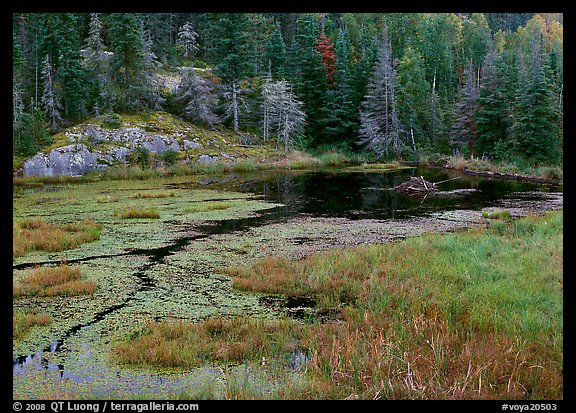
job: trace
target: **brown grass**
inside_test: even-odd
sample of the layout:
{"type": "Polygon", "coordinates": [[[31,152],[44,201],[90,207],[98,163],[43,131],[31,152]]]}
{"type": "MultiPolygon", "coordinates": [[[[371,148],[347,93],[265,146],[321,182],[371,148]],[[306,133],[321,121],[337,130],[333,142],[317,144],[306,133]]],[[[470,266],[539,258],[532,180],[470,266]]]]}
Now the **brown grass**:
{"type": "Polygon", "coordinates": [[[79,268],[66,265],[61,265],[56,267],[39,267],[32,270],[22,277],[19,283],[13,286],[13,297],[17,298],[24,296],[66,296],[87,295],[92,294],[96,290],[97,286],[94,282],[81,281],[81,273],[79,268]]]}
{"type": "Polygon", "coordinates": [[[49,315],[45,313],[28,313],[23,311],[17,310],[13,310],[13,338],[18,339],[24,336],[32,327],[36,325],[41,326],[45,326],[51,324],[51,319],[49,315]]]}
{"type": "Polygon", "coordinates": [[[153,207],[149,208],[143,208],[139,209],[139,208],[130,207],[125,210],[115,210],[113,215],[123,219],[146,218],[150,218],[157,219],[161,217],[157,209],[153,207]]]}
{"type": "Polygon", "coordinates": [[[237,362],[247,359],[259,360],[265,356],[287,351],[294,347],[293,335],[298,333],[299,329],[293,327],[291,321],[267,322],[246,317],[239,317],[228,319],[221,316],[212,316],[199,323],[193,323],[181,321],[171,322],[149,322],[142,331],[132,335],[127,341],[115,345],[113,352],[122,362],[132,364],[146,364],[169,367],[196,367],[206,363],[221,362],[237,362]]]}
{"type": "Polygon", "coordinates": [[[91,242],[99,239],[100,235],[101,225],[91,220],[87,220],[77,223],[66,224],[62,226],[57,226],[47,222],[40,218],[29,218],[13,223],[13,257],[25,256],[28,252],[37,250],[55,252],[74,248],[84,243],[91,242]]]}

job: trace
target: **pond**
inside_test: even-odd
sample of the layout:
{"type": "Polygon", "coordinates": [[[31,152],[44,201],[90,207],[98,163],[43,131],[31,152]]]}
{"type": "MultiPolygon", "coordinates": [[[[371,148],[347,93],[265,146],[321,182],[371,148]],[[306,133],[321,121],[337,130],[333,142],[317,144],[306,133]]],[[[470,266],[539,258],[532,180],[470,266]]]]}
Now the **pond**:
{"type": "Polygon", "coordinates": [[[100,286],[94,297],[14,299],[14,308],[40,310],[50,313],[54,322],[48,327],[38,328],[13,346],[14,397],[27,399],[55,397],[122,397],[137,394],[155,395],[160,398],[172,397],[185,389],[213,379],[223,372],[215,366],[189,371],[158,371],[117,365],[108,355],[108,345],[143,326],[149,320],[184,319],[196,321],[212,314],[249,314],[272,318],[287,315],[300,319],[309,314],[313,303],[233,291],[229,278],[216,272],[215,268],[230,265],[245,265],[267,255],[283,255],[296,259],[317,251],[366,243],[391,241],[431,231],[449,231],[483,223],[479,210],[506,206],[516,215],[562,207],[562,188],[557,186],[467,176],[458,172],[424,168],[410,168],[391,172],[337,170],[234,173],[220,176],[177,177],[147,181],[113,181],[14,190],[14,219],[43,215],[56,223],[90,218],[104,224],[101,240],[63,253],[35,253],[13,261],[15,280],[35,265],[55,265],[64,260],[70,265],[78,265],[100,286]],[[451,191],[452,196],[409,197],[391,190],[411,176],[421,176],[431,182],[439,182],[440,191],[451,191]],[[160,220],[137,220],[130,224],[111,216],[112,208],[137,203],[159,207],[161,216],[160,220]],[[226,210],[190,213],[190,205],[207,202],[230,202],[226,210]],[[170,197],[136,200],[134,193],[159,190],[172,192],[170,197]],[[119,199],[114,205],[96,201],[103,194],[119,199]]]}

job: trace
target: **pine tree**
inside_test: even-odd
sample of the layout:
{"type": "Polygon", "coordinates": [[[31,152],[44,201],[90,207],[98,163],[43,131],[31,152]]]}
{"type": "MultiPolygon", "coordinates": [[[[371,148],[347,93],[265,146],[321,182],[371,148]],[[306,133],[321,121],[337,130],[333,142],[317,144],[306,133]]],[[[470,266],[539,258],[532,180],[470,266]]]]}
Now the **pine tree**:
{"type": "Polygon", "coordinates": [[[211,126],[221,122],[221,119],[216,115],[215,110],[217,102],[216,86],[210,79],[196,76],[193,69],[188,68],[182,75],[182,79],[176,91],[176,101],[184,103],[184,115],[191,120],[205,123],[211,126]]]}
{"type": "Polygon", "coordinates": [[[456,119],[453,125],[451,140],[451,145],[456,148],[461,149],[467,147],[469,152],[474,155],[476,151],[477,130],[476,123],[476,113],[478,106],[478,93],[474,73],[474,67],[471,60],[469,64],[464,72],[465,84],[461,91],[460,96],[456,105],[456,119]]]}
{"type": "Polygon", "coordinates": [[[430,143],[426,137],[426,132],[429,123],[427,117],[429,109],[429,85],[425,78],[425,70],[423,61],[420,55],[412,46],[408,45],[405,49],[404,53],[398,64],[398,105],[401,124],[406,125],[406,132],[408,135],[414,151],[416,151],[416,140],[421,144],[430,143]]]}
{"type": "Polygon", "coordinates": [[[558,159],[559,149],[560,130],[558,124],[559,114],[558,109],[554,102],[554,95],[550,80],[551,74],[548,56],[544,54],[539,39],[532,39],[531,64],[528,68],[521,67],[521,82],[516,102],[515,115],[513,121],[513,132],[515,148],[517,152],[526,159],[539,163],[558,159]]]}
{"type": "Polygon", "coordinates": [[[403,144],[401,137],[401,127],[399,121],[394,90],[396,74],[391,56],[386,25],[383,31],[378,60],[370,78],[368,86],[368,92],[363,103],[360,115],[361,123],[359,144],[363,145],[374,152],[376,156],[380,158],[385,155],[391,154],[399,154],[403,144]]]}
{"type": "Polygon", "coordinates": [[[194,31],[193,26],[191,22],[187,22],[178,30],[178,37],[177,44],[180,48],[183,56],[185,58],[193,57],[198,50],[199,50],[199,46],[197,40],[198,34],[194,31]]]}
{"type": "Polygon", "coordinates": [[[275,27],[267,43],[266,50],[266,59],[270,66],[271,75],[273,79],[284,79],[286,76],[286,49],[279,23],[276,21],[275,27]]]}
{"type": "Polygon", "coordinates": [[[262,88],[262,124],[264,135],[264,139],[267,140],[271,129],[275,129],[278,140],[278,145],[284,148],[286,154],[291,146],[293,136],[303,130],[306,116],[302,109],[303,103],[298,100],[293,93],[288,82],[284,80],[272,81],[269,75],[262,88]]]}
{"type": "Polygon", "coordinates": [[[503,93],[504,85],[500,74],[497,68],[497,61],[498,57],[491,42],[482,66],[482,78],[480,81],[480,86],[476,116],[477,137],[476,148],[478,153],[501,158],[506,156],[508,136],[509,123],[508,118],[509,109],[503,93]]]}
{"type": "Polygon", "coordinates": [[[220,19],[217,28],[218,39],[217,48],[217,54],[220,60],[216,67],[216,71],[228,84],[231,90],[231,107],[234,131],[239,132],[239,114],[240,110],[239,99],[239,82],[245,75],[249,69],[249,65],[246,58],[247,52],[247,45],[245,31],[247,23],[245,15],[236,13],[229,13],[223,15],[220,19]]]}
{"type": "Polygon", "coordinates": [[[59,97],[55,89],[54,78],[54,72],[49,55],[46,55],[43,64],[42,74],[43,76],[43,91],[41,101],[44,108],[50,120],[50,127],[53,131],[57,131],[61,127],[59,126],[63,121],[61,114],[62,106],[59,101],[59,97]]]}
{"type": "Polygon", "coordinates": [[[95,102],[94,107],[97,112],[101,109],[107,111],[111,110],[114,99],[110,69],[110,54],[105,50],[105,46],[102,39],[102,34],[103,26],[100,20],[98,13],[90,13],[89,34],[86,43],[86,50],[85,63],[92,76],[95,91],[93,93],[95,102]]]}

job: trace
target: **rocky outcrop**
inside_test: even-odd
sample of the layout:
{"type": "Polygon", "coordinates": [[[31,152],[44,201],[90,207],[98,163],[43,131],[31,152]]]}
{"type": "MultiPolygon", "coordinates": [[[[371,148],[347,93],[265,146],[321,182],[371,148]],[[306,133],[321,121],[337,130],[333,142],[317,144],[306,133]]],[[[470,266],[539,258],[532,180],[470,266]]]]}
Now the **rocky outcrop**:
{"type": "Polygon", "coordinates": [[[110,165],[127,162],[127,157],[139,147],[145,148],[152,154],[161,154],[170,149],[176,151],[192,148],[201,148],[202,144],[186,140],[183,149],[174,136],[154,134],[150,133],[139,127],[130,127],[115,129],[106,129],[97,125],[89,124],[65,133],[71,144],[56,148],[47,153],[39,153],[25,162],[23,168],[23,176],[53,176],[66,175],[73,176],[82,175],[93,170],[104,170],[110,165]]]}

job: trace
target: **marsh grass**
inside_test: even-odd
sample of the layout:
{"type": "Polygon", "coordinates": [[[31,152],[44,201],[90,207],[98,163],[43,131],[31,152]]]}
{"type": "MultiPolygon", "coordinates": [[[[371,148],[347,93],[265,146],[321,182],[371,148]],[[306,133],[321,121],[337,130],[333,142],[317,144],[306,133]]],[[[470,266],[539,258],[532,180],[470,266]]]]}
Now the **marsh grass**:
{"type": "Polygon", "coordinates": [[[184,212],[191,213],[206,212],[214,210],[222,210],[227,209],[235,205],[235,202],[214,201],[212,202],[205,202],[197,203],[186,208],[184,212]]]}
{"type": "Polygon", "coordinates": [[[17,298],[25,296],[45,296],[49,297],[54,296],[67,296],[88,295],[93,294],[97,287],[95,283],[81,280],[81,273],[79,267],[72,267],[64,264],[56,267],[39,267],[32,270],[22,277],[17,284],[13,286],[13,297],[17,298]]]}
{"type": "Polygon", "coordinates": [[[161,217],[157,209],[153,207],[147,208],[143,208],[129,207],[123,210],[115,209],[113,215],[122,219],[148,218],[157,219],[161,217]]]}
{"type": "Polygon", "coordinates": [[[529,217],[511,222],[499,221],[489,228],[451,234],[415,237],[393,244],[366,246],[334,251],[294,261],[278,258],[266,258],[249,267],[229,268],[226,272],[233,277],[234,286],[239,289],[289,295],[313,295],[321,306],[338,308],[339,314],[337,323],[315,323],[303,331],[299,344],[313,355],[307,365],[307,383],[299,388],[284,387],[277,396],[289,398],[384,398],[401,399],[522,398],[539,399],[562,398],[562,330],[562,212],[553,212],[541,217],[529,217]]]}
{"type": "Polygon", "coordinates": [[[490,219],[495,219],[508,220],[512,218],[511,214],[509,210],[494,210],[492,211],[482,210],[482,217],[490,219]]]}
{"type": "Polygon", "coordinates": [[[172,191],[170,192],[151,192],[153,193],[140,192],[129,196],[129,198],[143,199],[158,198],[162,198],[175,197],[176,193],[172,191]]]}
{"type": "Polygon", "coordinates": [[[48,314],[44,313],[31,313],[19,310],[13,310],[13,339],[17,340],[21,338],[27,334],[30,329],[34,326],[45,326],[50,324],[52,320],[48,314]]]}
{"type": "Polygon", "coordinates": [[[197,367],[207,363],[234,363],[246,360],[260,360],[265,357],[294,350],[295,343],[294,336],[301,331],[290,319],[273,322],[245,317],[226,318],[222,316],[212,316],[199,323],[181,321],[171,322],[150,322],[140,331],[133,334],[124,341],[116,344],[113,349],[114,356],[124,363],[137,365],[142,364],[169,367],[197,367]]]}
{"type": "Polygon", "coordinates": [[[40,218],[27,218],[13,223],[13,257],[25,256],[28,252],[37,250],[53,252],[66,250],[74,248],[84,243],[91,242],[100,239],[101,225],[91,220],[85,220],[81,222],[67,224],[59,226],[49,223],[40,218]]]}

